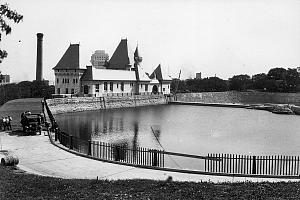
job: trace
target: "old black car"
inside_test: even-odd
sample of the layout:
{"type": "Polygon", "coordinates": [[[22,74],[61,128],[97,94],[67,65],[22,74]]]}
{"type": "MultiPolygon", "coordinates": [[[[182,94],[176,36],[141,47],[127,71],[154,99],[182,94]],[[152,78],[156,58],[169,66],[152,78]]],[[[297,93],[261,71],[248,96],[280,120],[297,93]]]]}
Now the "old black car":
{"type": "Polygon", "coordinates": [[[21,119],[21,123],[23,128],[23,132],[27,133],[38,132],[41,134],[42,128],[43,118],[41,114],[31,114],[26,113],[28,114],[22,114],[21,119]]]}

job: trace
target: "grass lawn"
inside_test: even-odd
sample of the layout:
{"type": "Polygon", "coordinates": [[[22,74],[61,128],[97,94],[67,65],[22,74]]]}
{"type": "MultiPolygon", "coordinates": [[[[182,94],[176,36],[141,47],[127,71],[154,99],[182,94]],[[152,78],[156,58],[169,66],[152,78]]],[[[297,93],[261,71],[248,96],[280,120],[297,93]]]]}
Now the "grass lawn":
{"type": "Polygon", "coordinates": [[[184,182],[164,181],[142,180],[122,180],[116,181],[98,180],[64,179],[38,176],[36,175],[26,174],[14,167],[8,167],[0,166],[0,200],[10,199],[89,199],[300,199],[300,183],[296,182],[284,183],[285,182],[273,183],[266,182],[262,183],[253,183],[249,182],[239,183],[225,183],[219,184],[203,182],[203,183],[184,182]]]}

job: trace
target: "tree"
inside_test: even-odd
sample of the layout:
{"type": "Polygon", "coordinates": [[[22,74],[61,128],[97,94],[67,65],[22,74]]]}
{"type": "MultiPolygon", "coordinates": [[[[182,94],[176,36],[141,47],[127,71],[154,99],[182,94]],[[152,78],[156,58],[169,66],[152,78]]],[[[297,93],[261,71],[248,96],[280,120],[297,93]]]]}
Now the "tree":
{"type": "Polygon", "coordinates": [[[296,69],[287,68],[289,69],[286,72],[286,83],[288,92],[295,92],[298,84],[300,83],[300,80],[299,75],[296,69]]]}
{"type": "MultiPolygon", "coordinates": [[[[9,24],[8,25],[7,20],[13,21],[15,23],[19,23],[23,18],[23,16],[19,14],[15,11],[11,10],[8,6],[8,4],[1,4],[0,7],[0,28],[1,26],[0,35],[0,43],[2,39],[2,32],[6,34],[6,35],[10,34],[12,29],[11,28],[9,24]]],[[[0,64],[4,58],[8,55],[6,51],[0,49],[0,64]]]]}
{"type": "Polygon", "coordinates": [[[255,89],[264,90],[266,87],[266,81],[268,80],[268,76],[264,73],[259,73],[261,74],[257,74],[252,76],[252,80],[253,88],[255,89]]]}
{"type": "Polygon", "coordinates": [[[246,75],[236,75],[229,79],[229,86],[231,90],[243,91],[249,89],[249,88],[251,85],[251,80],[249,75],[245,74],[246,75]]]}
{"type": "Polygon", "coordinates": [[[269,79],[280,80],[285,80],[286,74],[286,69],[282,68],[273,68],[269,70],[268,75],[269,79]]]}

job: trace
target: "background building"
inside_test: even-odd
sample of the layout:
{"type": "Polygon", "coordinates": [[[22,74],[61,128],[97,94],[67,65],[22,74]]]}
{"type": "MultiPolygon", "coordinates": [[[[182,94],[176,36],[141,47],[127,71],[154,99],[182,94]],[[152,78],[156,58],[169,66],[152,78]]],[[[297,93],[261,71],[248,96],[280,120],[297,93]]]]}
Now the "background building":
{"type": "Polygon", "coordinates": [[[0,85],[5,84],[11,83],[10,82],[10,75],[5,74],[7,75],[5,75],[1,73],[1,70],[0,73],[0,85]]]}
{"type": "Polygon", "coordinates": [[[96,68],[97,69],[104,69],[107,67],[105,66],[109,59],[109,55],[103,50],[97,50],[92,54],[91,58],[90,63],[91,61],[92,66],[96,68]]]}
{"type": "Polygon", "coordinates": [[[197,73],[196,74],[196,79],[202,79],[201,74],[201,72],[197,73]]]}

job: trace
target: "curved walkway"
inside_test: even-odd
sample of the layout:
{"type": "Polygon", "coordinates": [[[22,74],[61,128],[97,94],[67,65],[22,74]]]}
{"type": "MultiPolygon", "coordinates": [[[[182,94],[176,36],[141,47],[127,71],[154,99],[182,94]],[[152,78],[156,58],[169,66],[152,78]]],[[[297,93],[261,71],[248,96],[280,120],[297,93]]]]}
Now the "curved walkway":
{"type": "Polygon", "coordinates": [[[165,180],[171,175],[174,181],[193,181],[198,182],[203,181],[222,182],[255,181],[290,181],[286,179],[273,179],[251,178],[246,178],[200,175],[196,175],[173,172],[169,172],[158,170],[145,169],[109,163],[103,162],[82,157],[65,151],[51,144],[48,136],[40,135],[31,135],[29,136],[25,135],[20,131],[16,131],[12,132],[0,132],[0,158],[4,157],[3,151],[6,151],[17,156],[19,159],[19,168],[27,172],[45,176],[49,176],[62,178],[81,179],[97,179],[95,178],[112,180],[121,179],[142,179],[165,180]]]}

